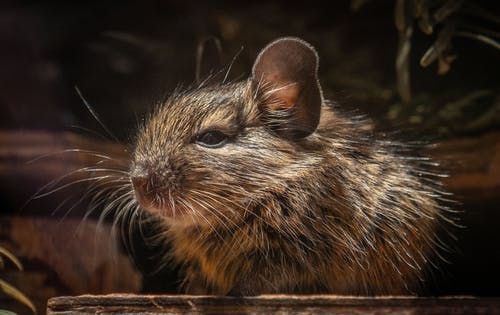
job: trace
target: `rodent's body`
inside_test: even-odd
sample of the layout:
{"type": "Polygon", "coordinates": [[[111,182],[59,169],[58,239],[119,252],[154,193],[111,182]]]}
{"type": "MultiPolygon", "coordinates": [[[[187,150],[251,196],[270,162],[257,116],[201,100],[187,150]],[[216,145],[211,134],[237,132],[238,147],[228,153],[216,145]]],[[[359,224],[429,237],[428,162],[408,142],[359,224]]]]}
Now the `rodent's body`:
{"type": "MultiPolygon", "coordinates": [[[[316,91],[295,94],[296,84],[290,91],[279,88],[271,80],[276,77],[255,80],[260,60],[254,68],[254,77],[244,82],[198,88],[171,96],[150,118],[138,135],[131,174],[139,204],[146,210],[159,216],[166,226],[164,235],[172,247],[170,258],[184,266],[186,276],[183,288],[190,293],[249,295],[272,293],[397,294],[418,292],[420,280],[434,254],[436,241],[435,230],[443,215],[432,187],[422,181],[416,168],[397,152],[397,146],[374,139],[363,121],[344,117],[322,98],[319,86],[320,104],[314,105],[319,113],[310,115],[306,111],[294,110],[292,119],[282,111],[290,98],[293,105],[317,99],[317,95],[302,97],[316,91]],[[212,144],[222,137],[223,141],[212,144]]],[[[289,45],[307,45],[300,41],[289,45]]]]}

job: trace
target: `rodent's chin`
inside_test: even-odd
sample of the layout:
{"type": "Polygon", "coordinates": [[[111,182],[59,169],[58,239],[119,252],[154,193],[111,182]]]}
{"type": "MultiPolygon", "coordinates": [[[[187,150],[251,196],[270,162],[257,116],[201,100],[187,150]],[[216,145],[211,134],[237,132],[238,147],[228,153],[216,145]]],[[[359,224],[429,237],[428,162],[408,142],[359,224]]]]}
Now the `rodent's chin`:
{"type": "Polygon", "coordinates": [[[185,214],[184,210],[168,203],[169,202],[161,203],[162,204],[147,199],[138,194],[136,194],[135,198],[140,207],[144,210],[152,214],[165,218],[177,218],[181,217],[185,214]]]}
{"type": "Polygon", "coordinates": [[[178,218],[183,217],[185,213],[182,209],[165,205],[159,205],[151,203],[139,203],[142,209],[152,214],[165,218],[178,218]]]}
{"type": "Polygon", "coordinates": [[[197,211],[200,209],[187,209],[183,207],[164,203],[161,204],[146,200],[140,199],[136,197],[136,200],[142,210],[158,218],[166,223],[171,226],[179,226],[202,225],[210,224],[210,216],[204,215],[197,211]]]}

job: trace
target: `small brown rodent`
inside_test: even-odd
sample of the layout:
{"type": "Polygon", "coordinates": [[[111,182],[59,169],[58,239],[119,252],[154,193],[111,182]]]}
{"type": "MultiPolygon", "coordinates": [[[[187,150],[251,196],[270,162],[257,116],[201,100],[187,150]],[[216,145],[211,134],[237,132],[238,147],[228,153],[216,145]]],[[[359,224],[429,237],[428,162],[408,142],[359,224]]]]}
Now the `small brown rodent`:
{"type": "Polygon", "coordinates": [[[185,271],[184,288],[186,292],[227,295],[250,295],[276,293],[398,294],[418,292],[424,274],[430,262],[437,254],[437,228],[446,220],[445,209],[439,205],[439,194],[431,183],[425,180],[414,162],[398,153],[398,144],[375,139],[362,120],[346,117],[336,111],[332,103],[324,99],[318,79],[318,55],[311,45],[297,38],[281,38],[265,47],[255,61],[251,78],[241,82],[200,86],[173,94],[156,109],[138,132],[130,172],[136,200],[142,209],[157,216],[164,224],[164,237],[172,244],[170,258],[183,266],[185,271]]]}

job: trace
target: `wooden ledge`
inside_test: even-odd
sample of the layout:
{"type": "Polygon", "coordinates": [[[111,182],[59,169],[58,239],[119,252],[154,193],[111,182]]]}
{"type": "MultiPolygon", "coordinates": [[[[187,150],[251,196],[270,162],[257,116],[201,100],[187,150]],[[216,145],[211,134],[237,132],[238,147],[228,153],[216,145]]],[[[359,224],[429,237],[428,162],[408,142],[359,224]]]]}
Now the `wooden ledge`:
{"type": "Polygon", "coordinates": [[[500,314],[500,298],[481,298],[464,296],[442,297],[385,296],[379,297],[363,297],[328,295],[266,295],[254,297],[227,297],[205,296],[175,295],[147,295],[114,294],[101,296],[87,295],[71,297],[56,297],[48,300],[47,315],[86,314],[228,314],[267,314],[271,313],[288,314],[456,314],[500,314]]]}

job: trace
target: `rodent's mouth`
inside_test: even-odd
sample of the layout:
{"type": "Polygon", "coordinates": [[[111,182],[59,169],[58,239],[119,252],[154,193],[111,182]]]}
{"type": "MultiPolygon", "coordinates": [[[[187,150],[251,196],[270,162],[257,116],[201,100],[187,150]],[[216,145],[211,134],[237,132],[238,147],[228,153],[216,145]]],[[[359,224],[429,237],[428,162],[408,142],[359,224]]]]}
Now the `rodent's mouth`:
{"type": "Polygon", "coordinates": [[[135,199],[142,210],[159,218],[172,225],[199,225],[214,224],[212,221],[212,213],[200,206],[195,202],[192,203],[188,202],[188,205],[183,205],[183,203],[178,201],[177,196],[168,193],[164,194],[160,194],[153,196],[145,196],[135,191],[135,199]]]}
{"type": "Polygon", "coordinates": [[[138,203],[142,209],[151,213],[159,215],[163,217],[173,217],[171,218],[182,216],[185,212],[183,208],[178,206],[173,202],[166,200],[160,196],[157,196],[153,199],[145,197],[135,191],[135,198],[138,203]]]}

